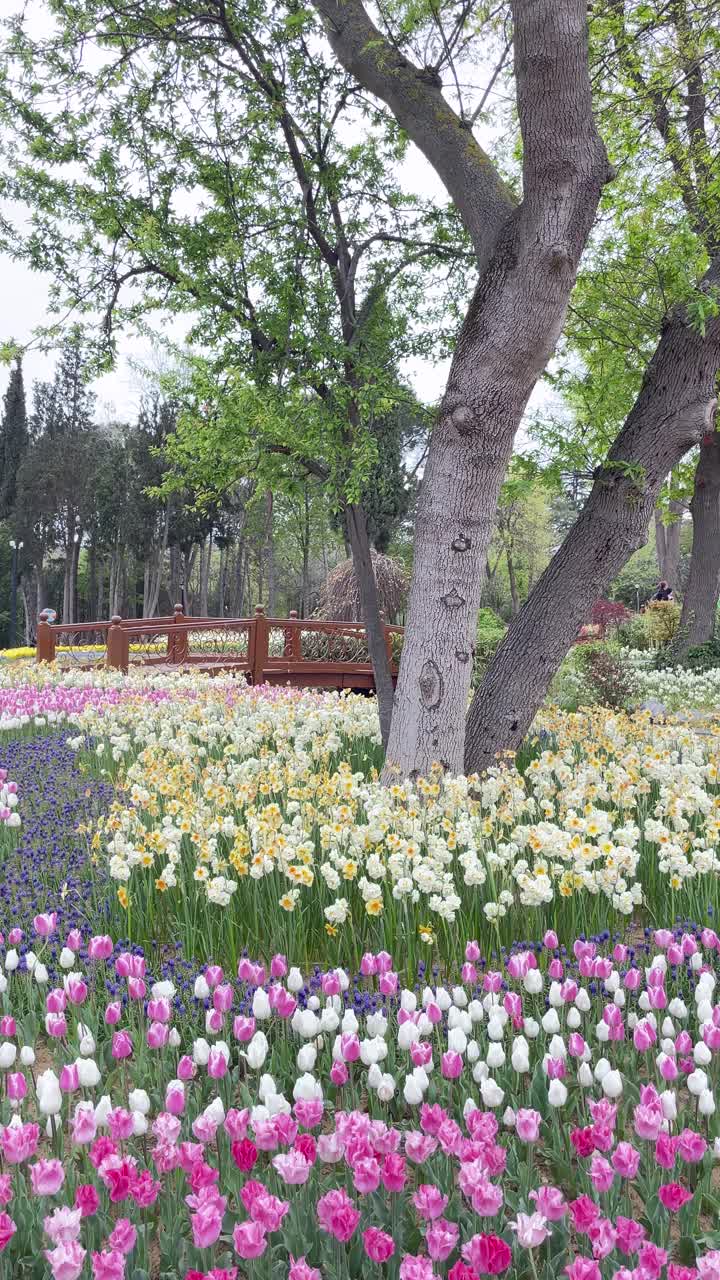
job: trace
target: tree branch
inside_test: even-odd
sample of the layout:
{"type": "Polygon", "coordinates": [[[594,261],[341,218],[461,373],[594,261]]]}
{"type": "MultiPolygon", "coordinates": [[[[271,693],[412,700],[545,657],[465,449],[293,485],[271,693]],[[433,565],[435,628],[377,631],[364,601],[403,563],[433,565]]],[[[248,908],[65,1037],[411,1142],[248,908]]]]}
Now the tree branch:
{"type": "Polygon", "coordinates": [[[443,96],[435,80],[407,59],[373,24],[360,0],[311,0],[325,25],[330,43],[338,60],[367,90],[386,103],[399,123],[439,175],[455,204],[470,236],[481,268],[485,266],[491,256],[501,230],[513,210],[515,201],[490,159],[443,96]]]}

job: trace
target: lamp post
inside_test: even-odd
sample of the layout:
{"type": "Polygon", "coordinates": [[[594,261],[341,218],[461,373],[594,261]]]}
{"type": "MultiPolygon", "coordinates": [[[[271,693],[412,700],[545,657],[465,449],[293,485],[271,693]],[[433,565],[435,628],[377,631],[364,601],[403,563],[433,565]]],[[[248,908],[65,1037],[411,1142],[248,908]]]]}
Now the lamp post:
{"type": "Polygon", "coordinates": [[[640,611],[640,585],[636,583],[635,585],[636,601],[636,612],[639,613],[640,611]]]}
{"type": "Polygon", "coordinates": [[[10,616],[9,627],[9,647],[14,649],[16,642],[17,604],[18,555],[23,546],[23,542],[11,539],[9,543],[12,551],[11,574],[10,616]]]}

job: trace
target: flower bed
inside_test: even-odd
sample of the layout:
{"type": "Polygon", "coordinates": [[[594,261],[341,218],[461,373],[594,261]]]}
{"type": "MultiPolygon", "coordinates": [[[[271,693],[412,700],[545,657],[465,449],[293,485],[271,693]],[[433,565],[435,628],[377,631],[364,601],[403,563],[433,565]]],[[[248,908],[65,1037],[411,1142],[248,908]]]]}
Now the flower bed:
{"type": "Polygon", "coordinates": [[[107,937],[69,933],[59,954],[60,976],[52,989],[44,958],[54,942],[58,919],[48,912],[35,918],[30,940],[11,933],[3,957],[0,1068],[3,1074],[0,1245],[14,1274],[115,1280],[127,1276],[233,1277],[347,1280],[366,1270],[397,1280],[470,1280],[511,1271],[521,1277],[568,1273],[570,1279],[715,1280],[720,1263],[715,1234],[716,1085],[720,1046],[720,1005],[714,1003],[718,939],[711,929],[660,930],[636,948],[578,939],[567,955],[551,932],[532,949],[515,949],[499,966],[471,942],[446,978],[403,989],[388,952],[366,953],[356,974],[337,968],[305,976],[278,954],[264,962],[241,958],[237,976],[211,964],[198,974],[190,998],[136,950],[121,950],[107,937]]]}
{"type": "Polygon", "coordinates": [[[678,909],[699,919],[709,907],[720,909],[717,845],[720,828],[717,739],[700,737],[685,725],[662,725],[601,710],[571,715],[548,712],[540,719],[536,743],[522,773],[508,761],[481,779],[436,778],[384,788],[376,778],[380,757],[373,705],[369,700],[261,689],[229,695],[199,687],[193,707],[174,699],[163,705],[124,703],[105,710],[101,720],[90,707],[76,722],[96,744],[90,756],[83,734],[72,739],[89,769],[101,762],[121,788],[117,802],[89,836],[91,849],[119,888],[112,926],[147,944],[151,938],[180,937],[188,955],[224,954],[236,961],[239,945],[260,946],[269,931],[277,944],[311,959],[358,958],[363,949],[402,937],[411,972],[421,955],[452,954],[457,932],[499,942],[542,930],[549,921],[567,933],[592,932],[647,908],[654,918],[673,918],[678,909]]]}

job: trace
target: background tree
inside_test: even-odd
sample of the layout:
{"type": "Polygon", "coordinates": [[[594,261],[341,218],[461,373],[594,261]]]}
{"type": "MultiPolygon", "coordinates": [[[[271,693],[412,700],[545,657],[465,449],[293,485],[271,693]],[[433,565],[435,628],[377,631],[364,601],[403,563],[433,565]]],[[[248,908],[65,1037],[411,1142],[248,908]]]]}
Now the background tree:
{"type": "Polygon", "coordinates": [[[22,364],[19,358],[12,367],[3,402],[3,413],[0,425],[0,520],[12,520],[15,512],[17,495],[17,474],[28,447],[29,438],[22,364]]]}

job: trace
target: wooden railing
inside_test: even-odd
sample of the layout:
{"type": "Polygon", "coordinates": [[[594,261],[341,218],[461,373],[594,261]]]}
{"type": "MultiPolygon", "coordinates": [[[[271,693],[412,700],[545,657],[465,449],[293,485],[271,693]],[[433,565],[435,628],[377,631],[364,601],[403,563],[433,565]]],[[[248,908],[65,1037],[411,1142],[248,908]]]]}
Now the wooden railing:
{"type": "MultiPolygon", "coordinates": [[[[177,667],[194,668],[212,672],[231,671],[244,675],[251,684],[273,683],[307,687],[373,689],[375,684],[363,624],[299,619],[294,611],[285,619],[268,618],[260,605],[252,618],[237,619],[187,617],[179,604],[171,617],[147,619],[123,619],[116,615],[108,621],[77,624],[56,624],[41,614],[37,631],[37,660],[84,668],[101,665],[124,672],[135,666],[177,667]]],[[[385,641],[394,676],[397,672],[403,628],[385,625],[385,641]]]]}

